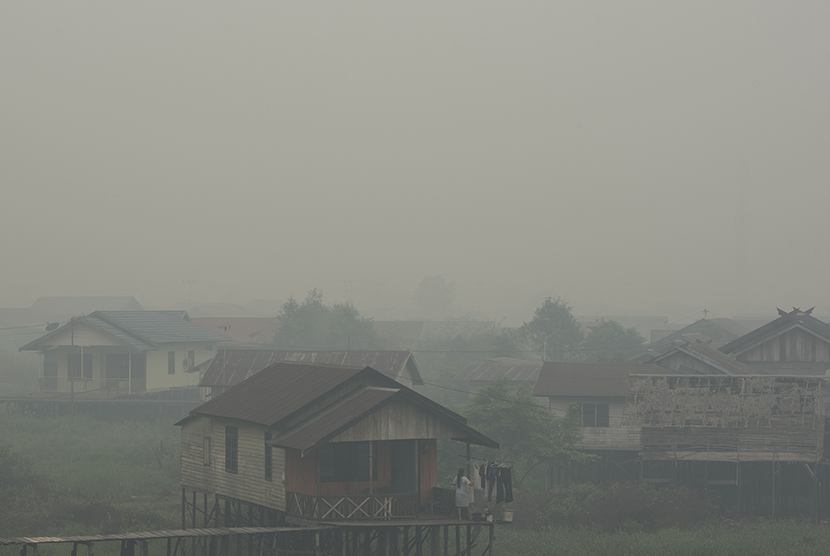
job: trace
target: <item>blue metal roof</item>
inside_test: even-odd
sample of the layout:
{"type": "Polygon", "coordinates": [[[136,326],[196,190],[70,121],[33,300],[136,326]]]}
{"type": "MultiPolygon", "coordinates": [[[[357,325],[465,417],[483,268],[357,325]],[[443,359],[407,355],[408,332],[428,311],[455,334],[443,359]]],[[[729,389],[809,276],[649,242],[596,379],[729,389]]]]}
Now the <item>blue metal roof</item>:
{"type": "MultiPolygon", "coordinates": [[[[86,325],[138,351],[152,351],[158,349],[159,344],[202,342],[211,343],[229,339],[223,335],[192,323],[185,311],[97,311],[89,315],[75,318],[74,323],[86,325]]],[[[24,350],[38,350],[43,345],[48,345],[51,338],[55,337],[74,324],[68,323],[19,349],[24,350]]]]}

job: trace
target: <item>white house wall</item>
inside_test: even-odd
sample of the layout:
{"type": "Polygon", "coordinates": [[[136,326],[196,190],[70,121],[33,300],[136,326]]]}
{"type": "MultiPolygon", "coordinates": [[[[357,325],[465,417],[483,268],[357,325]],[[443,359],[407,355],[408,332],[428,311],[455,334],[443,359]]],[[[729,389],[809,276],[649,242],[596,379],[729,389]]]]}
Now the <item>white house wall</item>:
{"type": "Polygon", "coordinates": [[[120,342],[85,325],[79,323],[66,328],[64,331],[58,334],[50,340],[51,345],[60,346],[120,346],[120,342]]]}
{"type": "Polygon", "coordinates": [[[200,364],[214,356],[216,352],[215,348],[205,343],[188,343],[186,344],[162,344],[157,351],[146,352],[147,384],[147,391],[175,388],[194,387],[198,385],[200,377],[198,372],[187,372],[184,362],[188,357],[188,351],[195,351],[194,365],[200,364]],[[175,351],[174,359],[175,365],[173,375],[168,372],[168,351],[175,351]]]}

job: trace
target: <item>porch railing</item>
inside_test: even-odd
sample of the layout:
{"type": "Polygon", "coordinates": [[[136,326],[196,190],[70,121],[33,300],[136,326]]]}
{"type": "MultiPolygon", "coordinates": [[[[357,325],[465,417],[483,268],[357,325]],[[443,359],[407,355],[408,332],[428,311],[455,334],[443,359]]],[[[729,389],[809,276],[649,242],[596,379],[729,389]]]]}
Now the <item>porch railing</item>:
{"type": "Polygon", "coordinates": [[[311,520],[326,521],[379,520],[417,517],[417,494],[372,494],[341,496],[316,496],[286,491],[286,510],[288,515],[311,520]]]}

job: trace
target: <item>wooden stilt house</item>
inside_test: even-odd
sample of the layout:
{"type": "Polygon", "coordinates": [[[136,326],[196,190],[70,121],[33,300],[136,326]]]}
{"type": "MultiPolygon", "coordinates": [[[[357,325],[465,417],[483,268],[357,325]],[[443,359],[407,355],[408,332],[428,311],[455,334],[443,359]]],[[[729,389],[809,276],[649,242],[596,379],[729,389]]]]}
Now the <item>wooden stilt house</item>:
{"type": "Polygon", "coordinates": [[[441,438],[496,448],[497,443],[467,426],[465,419],[370,367],[351,367],[279,362],[259,372],[192,411],[189,416],[177,424],[182,427],[182,488],[204,496],[206,513],[208,496],[220,497],[229,503],[242,503],[257,506],[256,512],[270,511],[288,522],[391,519],[416,516],[432,504],[433,489],[437,486],[437,440],[441,438]]]}

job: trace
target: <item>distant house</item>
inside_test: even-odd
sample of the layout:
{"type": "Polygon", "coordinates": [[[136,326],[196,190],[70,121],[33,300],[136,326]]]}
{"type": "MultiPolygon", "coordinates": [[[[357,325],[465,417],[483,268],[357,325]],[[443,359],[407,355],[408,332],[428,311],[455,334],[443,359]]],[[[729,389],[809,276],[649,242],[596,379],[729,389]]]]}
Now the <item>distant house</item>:
{"type": "Polygon", "coordinates": [[[48,324],[69,322],[70,318],[92,313],[99,310],[105,311],[144,310],[136,298],[129,296],[44,296],[36,299],[29,308],[0,308],[0,327],[13,333],[0,334],[0,348],[16,351],[22,346],[40,337],[48,324]]]}
{"type": "Polygon", "coordinates": [[[211,396],[219,394],[277,362],[289,362],[366,367],[371,367],[408,387],[424,385],[411,351],[320,351],[284,350],[238,347],[220,349],[207,365],[198,386],[210,389],[211,396]]]}
{"type": "Polygon", "coordinates": [[[74,392],[104,391],[122,393],[131,393],[197,386],[199,375],[186,372],[215,355],[216,343],[226,339],[222,334],[205,329],[190,322],[187,313],[182,311],[96,311],[90,315],[74,318],[19,349],[40,352],[44,358],[40,389],[45,391],[74,392]]]}
{"type": "Polygon", "coordinates": [[[512,386],[525,385],[532,390],[538,378],[543,363],[513,358],[503,357],[471,362],[454,378],[471,393],[494,381],[502,379],[512,386]]]}
{"type": "Polygon", "coordinates": [[[437,439],[453,439],[465,443],[496,447],[497,443],[467,426],[464,418],[404,386],[372,368],[280,362],[269,366],[191,411],[189,416],[177,424],[182,427],[182,486],[194,499],[224,499],[230,508],[234,504],[249,508],[252,514],[270,515],[272,525],[284,521],[373,520],[416,516],[422,507],[432,503],[433,490],[437,485],[437,439]]]}
{"type": "Polygon", "coordinates": [[[640,353],[628,361],[632,363],[645,363],[674,349],[676,345],[683,343],[705,343],[714,348],[718,348],[748,332],[748,329],[731,319],[725,318],[714,318],[710,319],[701,319],[678,330],[656,329],[651,331],[651,343],[640,353]]]}
{"type": "Polygon", "coordinates": [[[809,375],[825,375],[830,368],[830,326],[811,315],[812,309],[802,311],[796,308],[789,312],[779,310],[779,318],[720,347],[722,352],[744,363],[760,374],[809,375]]]}
{"type": "Polygon", "coordinates": [[[628,390],[628,379],[630,375],[661,375],[674,372],[657,365],[594,364],[553,362],[546,362],[542,366],[532,395],[545,399],[553,414],[561,417],[566,415],[569,407],[575,404],[578,408],[581,416],[582,432],[579,448],[588,451],[629,451],[636,455],[640,447],[640,429],[628,425],[624,420],[628,390]]]}

